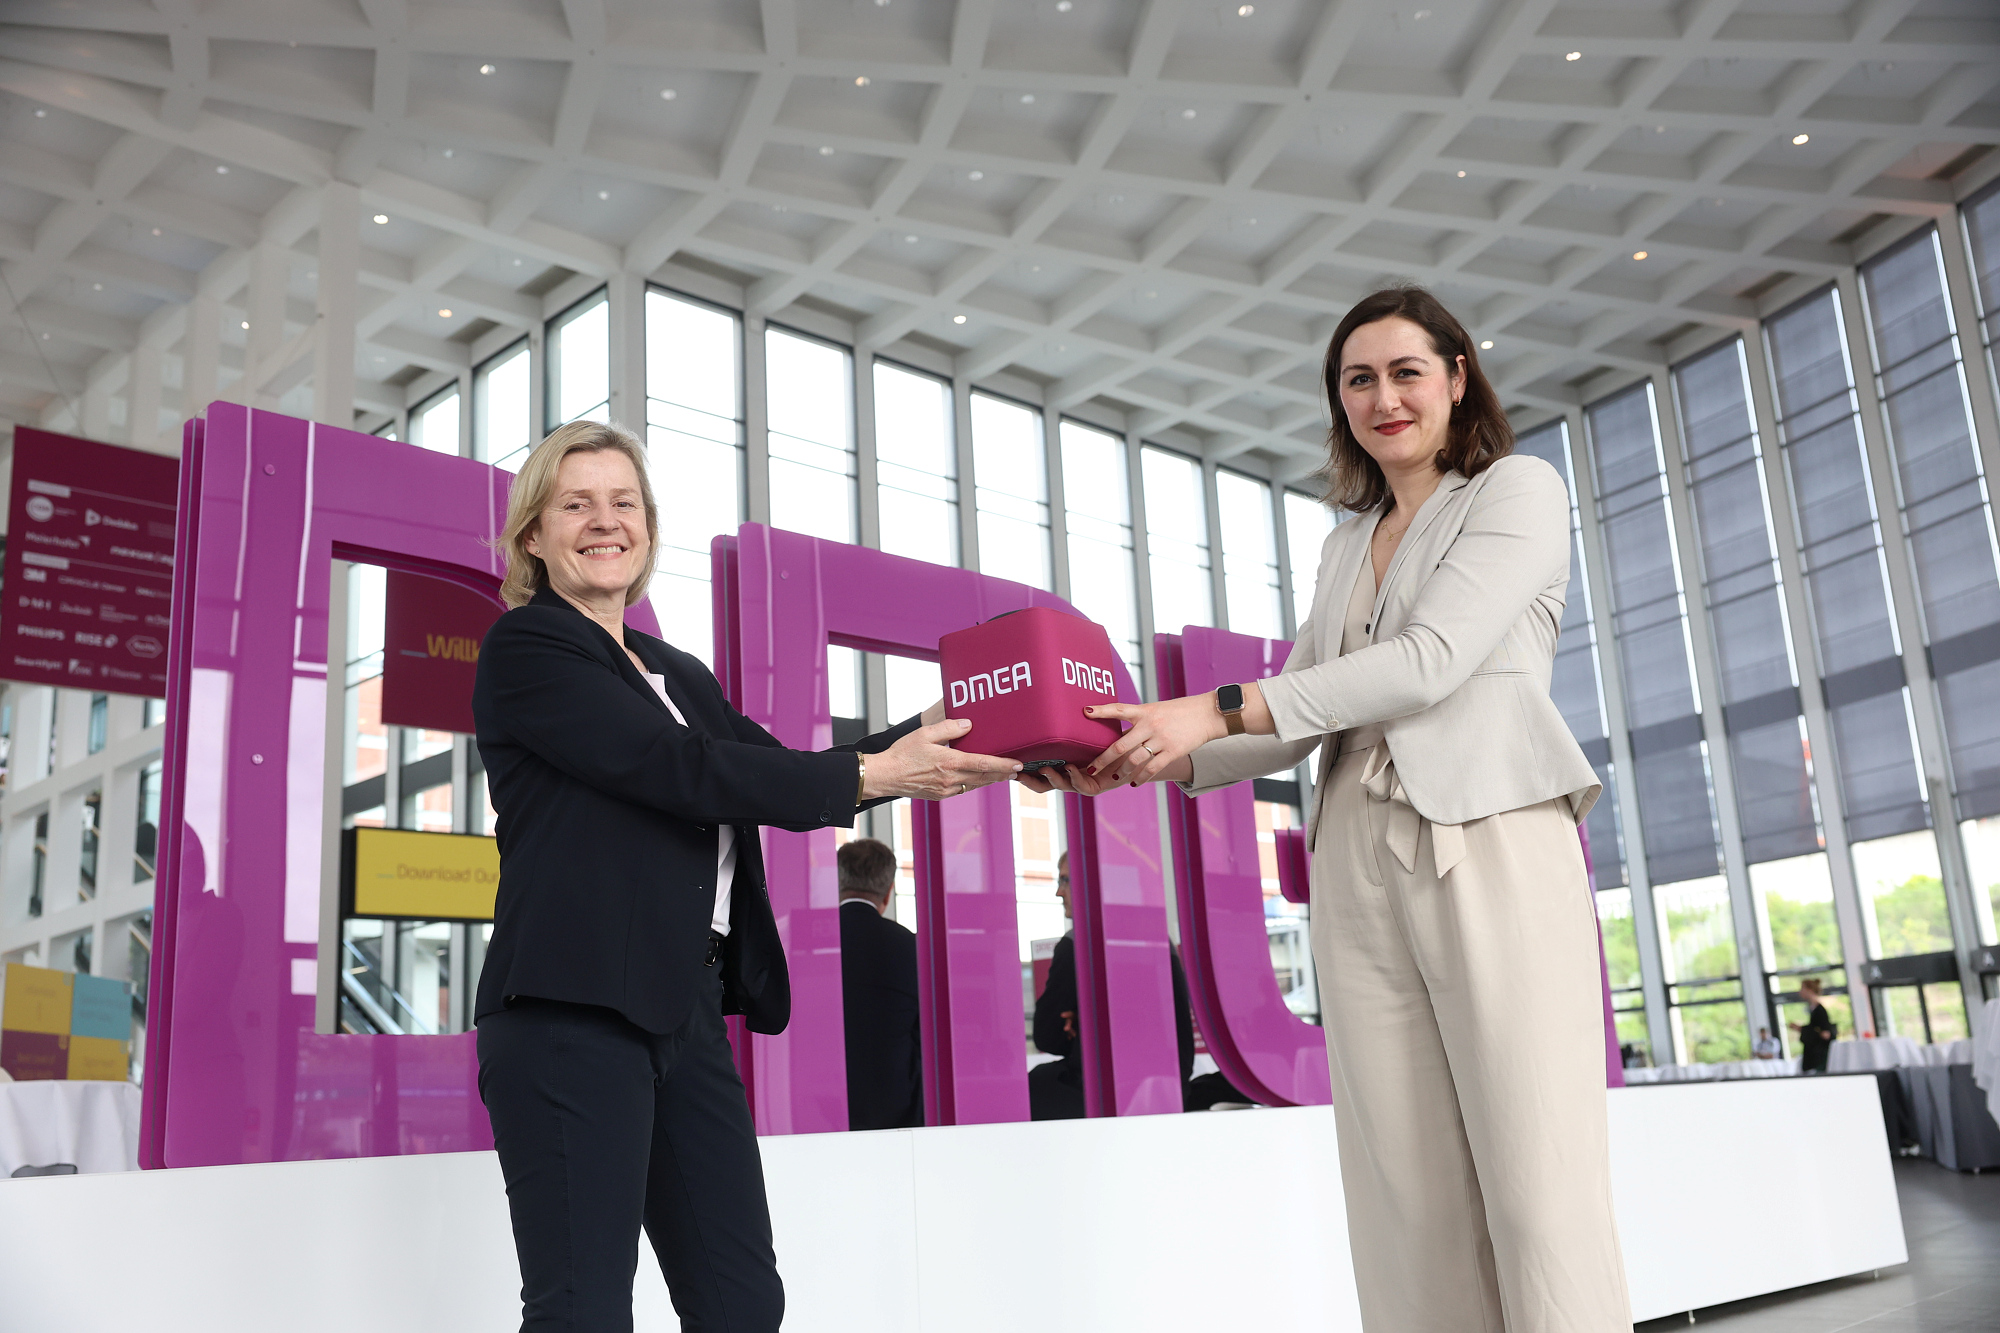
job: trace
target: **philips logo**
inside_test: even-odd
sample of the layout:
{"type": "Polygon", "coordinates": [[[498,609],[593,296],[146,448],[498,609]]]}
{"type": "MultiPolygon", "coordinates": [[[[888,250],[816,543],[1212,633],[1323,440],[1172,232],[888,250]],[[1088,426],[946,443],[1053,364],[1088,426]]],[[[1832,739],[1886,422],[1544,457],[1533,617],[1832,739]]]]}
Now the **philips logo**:
{"type": "Polygon", "coordinates": [[[949,682],[950,707],[958,708],[980,700],[1010,693],[1032,686],[1030,664],[1024,661],[994,671],[975,674],[966,679],[949,682]]]}
{"type": "Polygon", "coordinates": [[[1064,683],[1109,696],[1116,696],[1115,680],[1111,672],[1064,658],[1062,662],[1064,683]]]}

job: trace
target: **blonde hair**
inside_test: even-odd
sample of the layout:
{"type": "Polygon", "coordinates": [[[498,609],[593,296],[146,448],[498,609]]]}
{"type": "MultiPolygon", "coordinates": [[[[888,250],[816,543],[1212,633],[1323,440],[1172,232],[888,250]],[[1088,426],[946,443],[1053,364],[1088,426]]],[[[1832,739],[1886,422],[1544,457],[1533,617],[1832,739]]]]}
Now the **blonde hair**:
{"type": "Polygon", "coordinates": [[[549,583],[545,561],[529,552],[527,542],[555,495],[561,463],[572,453],[614,451],[624,454],[634,467],[642,500],[649,548],[643,570],[626,591],[626,605],[633,605],[646,594],[659,542],[658,510],[649,483],[644,449],[637,438],[618,424],[581,420],[562,425],[544,438],[527,457],[511,485],[506,522],[499,543],[506,555],[507,571],[499,594],[509,608],[524,606],[549,583]]]}

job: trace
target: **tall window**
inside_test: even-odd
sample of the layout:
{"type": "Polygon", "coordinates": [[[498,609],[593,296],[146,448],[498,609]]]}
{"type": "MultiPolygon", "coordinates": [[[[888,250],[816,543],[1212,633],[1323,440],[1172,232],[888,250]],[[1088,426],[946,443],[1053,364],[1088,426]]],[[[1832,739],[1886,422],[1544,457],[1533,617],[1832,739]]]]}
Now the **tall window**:
{"type": "Polygon", "coordinates": [[[549,428],[579,419],[607,420],[610,394],[610,324],[607,292],[601,289],[572,306],[549,323],[546,339],[546,410],[549,428]]]}
{"type": "Polygon", "coordinates": [[[1736,795],[1747,860],[1752,863],[1811,854],[1822,846],[1806,753],[1806,741],[1764,475],[1762,446],[1751,417],[1747,370],[1740,339],[1734,339],[1673,369],[1672,378],[1682,429],[1684,463],[1703,560],[1705,601],[1720,665],[1719,689],[1736,781],[1736,795]]]}
{"type": "Polygon", "coordinates": [[[1683,592],[1667,502],[1664,467],[1650,382],[1586,410],[1598,481],[1598,506],[1610,582],[1608,593],[1620,669],[1625,684],[1638,813],[1643,824],[1650,877],[1656,885],[1715,874],[1720,862],[1683,592]]]}
{"type": "Polygon", "coordinates": [[[980,572],[1052,591],[1052,547],[1047,462],[1041,415],[1032,409],[976,391],[971,399],[980,572]]]}
{"type": "Polygon", "coordinates": [[[155,876],[163,767],[162,760],[156,758],[145,765],[138,774],[134,846],[133,882],[150,882],[155,876]]]}
{"type": "Polygon", "coordinates": [[[1148,547],[1154,625],[1159,632],[1178,634],[1188,625],[1213,626],[1214,620],[1208,529],[1201,465],[1196,459],[1149,445],[1142,449],[1142,475],[1146,504],[1148,547]]]}
{"type": "Polygon", "coordinates": [[[1944,285],[1941,239],[1935,228],[1927,228],[1861,268],[1883,412],[1898,471],[1902,524],[1912,556],[1932,671],[1940,695],[1959,817],[1971,818],[2000,813],[2000,645],[2000,563],[1972,422],[1957,335],[1944,285]]]}
{"type": "Polygon", "coordinates": [[[1072,603],[1107,629],[1113,648],[1124,657],[1137,685],[1141,679],[1129,473],[1125,444],[1121,437],[1065,419],[1061,425],[1061,447],[1072,603]]]}
{"type": "Polygon", "coordinates": [[[1964,205],[1961,215],[1968,248],[1976,305],[1980,318],[1979,337],[1986,351],[1988,374],[1994,377],[1996,395],[2000,393],[2000,360],[1996,360],[1996,343],[2000,343],[2000,181],[1985,189],[1964,205]]]}
{"type": "Polygon", "coordinates": [[[1232,632],[1268,638],[1283,638],[1284,630],[1275,523],[1270,484],[1226,469],[1216,473],[1217,503],[1229,621],[1232,632]]]}
{"type": "Polygon", "coordinates": [[[884,551],[950,567],[959,563],[958,486],[951,383],[876,359],[873,366],[880,543],[884,551]]]}
{"type": "Polygon", "coordinates": [[[531,360],[528,342],[524,339],[479,365],[473,377],[473,457],[516,472],[534,443],[530,403],[531,360]]]}
{"type": "Polygon", "coordinates": [[[1599,644],[1581,541],[1581,520],[1566,422],[1558,421],[1519,438],[1516,451],[1548,461],[1565,480],[1571,499],[1570,579],[1552,674],[1551,695],[1605,789],[1586,820],[1594,880],[1599,891],[1625,894],[1624,929],[1630,931],[1629,890],[1621,818],[1618,774],[1614,770],[1603,701],[1599,644]]]}
{"type": "Polygon", "coordinates": [[[108,739],[108,694],[93,694],[90,700],[87,735],[87,753],[94,754],[104,749],[108,739]]]}
{"type": "MultiPolygon", "coordinates": [[[[1898,932],[1885,939],[1876,922],[1883,899],[1893,911],[1908,900],[1925,899],[1925,913],[1943,914],[1942,888],[1930,899],[1935,844],[1925,858],[1921,845],[1931,839],[1903,837],[1929,825],[1878,523],[1837,289],[1829,288],[1768,320],[1764,328],[1774,386],[1781,444],[1793,498],[1792,508],[1833,734],[1832,766],[1837,776],[1871,951],[1900,946],[1898,932]]],[[[1814,771],[1826,771],[1822,756],[1814,771]]]]}
{"type": "Polygon", "coordinates": [[[457,385],[453,384],[435,394],[410,412],[410,443],[423,448],[456,456],[460,451],[460,396],[457,385]]]}
{"type": "Polygon", "coordinates": [[[850,355],[845,349],[774,327],[766,327],[768,441],[771,523],[779,528],[846,543],[856,541],[856,473],[850,355]]]}
{"type": "Polygon", "coordinates": [[[660,514],[661,539],[650,597],[667,638],[713,665],[710,542],[716,535],[734,532],[744,517],[744,448],[740,319],[733,313],[656,290],[648,290],[645,303],[647,436],[650,475],[660,514]]]}
{"type": "Polygon", "coordinates": [[[1310,618],[1317,581],[1321,552],[1327,535],[1338,520],[1338,516],[1323,504],[1309,496],[1286,489],[1283,498],[1294,606],[1293,633],[1310,618]]]}

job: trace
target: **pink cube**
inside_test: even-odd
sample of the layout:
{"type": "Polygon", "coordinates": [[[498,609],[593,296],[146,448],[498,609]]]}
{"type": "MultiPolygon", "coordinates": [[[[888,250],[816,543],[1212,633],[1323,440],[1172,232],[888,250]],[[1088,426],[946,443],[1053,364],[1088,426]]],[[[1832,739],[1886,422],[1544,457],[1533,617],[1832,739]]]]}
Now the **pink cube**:
{"type": "Polygon", "coordinates": [[[974,728],[960,743],[960,748],[1036,763],[1081,762],[1095,757],[1116,740],[1122,729],[1115,723],[1087,718],[1082,711],[1088,705],[1119,702],[1115,655],[1104,628],[1078,616],[1043,607],[1030,607],[942,637],[939,646],[948,717],[971,719],[974,728]]]}

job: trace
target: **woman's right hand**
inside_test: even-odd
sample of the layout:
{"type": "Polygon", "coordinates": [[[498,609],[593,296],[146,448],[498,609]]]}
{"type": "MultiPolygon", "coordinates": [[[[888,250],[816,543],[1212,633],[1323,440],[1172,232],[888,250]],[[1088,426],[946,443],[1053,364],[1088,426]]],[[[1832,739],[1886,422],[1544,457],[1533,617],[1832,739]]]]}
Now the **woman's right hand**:
{"type": "Polygon", "coordinates": [[[1009,778],[1022,771],[1023,765],[1017,760],[956,750],[948,744],[970,732],[972,723],[965,719],[948,719],[910,732],[885,751],[865,756],[865,776],[861,794],[865,800],[905,797],[940,800],[1009,778]]]}

